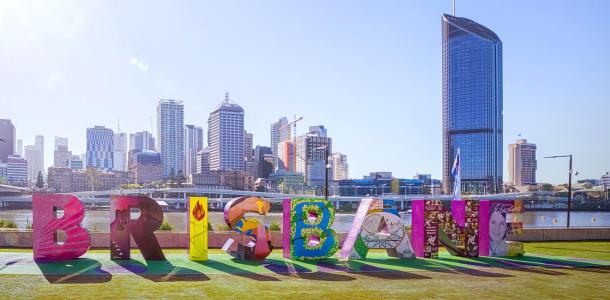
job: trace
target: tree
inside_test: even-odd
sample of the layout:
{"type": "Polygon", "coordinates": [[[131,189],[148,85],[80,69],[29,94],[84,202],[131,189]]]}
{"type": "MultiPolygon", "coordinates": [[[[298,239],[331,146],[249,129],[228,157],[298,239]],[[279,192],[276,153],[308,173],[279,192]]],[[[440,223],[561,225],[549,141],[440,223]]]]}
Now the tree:
{"type": "Polygon", "coordinates": [[[174,182],[175,178],[176,177],[174,168],[171,168],[169,174],[169,185],[172,186],[174,182]]]}
{"type": "Polygon", "coordinates": [[[545,191],[553,191],[554,189],[553,185],[548,183],[545,183],[540,186],[540,190],[545,191]]]}
{"type": "Polygon", "coordinates": [[[182,187],[183,182],[185,181],[185,177],[182,170],[180,170],[178,171],[177,180],[177,185],[179,188],[182,187]]]}
{"type": "Polygon", "coordinates": [[[44,188],[44,181],[43,176],[40,170],[37,177],[36,186],[36,187],[41,189],[44,188]]]}

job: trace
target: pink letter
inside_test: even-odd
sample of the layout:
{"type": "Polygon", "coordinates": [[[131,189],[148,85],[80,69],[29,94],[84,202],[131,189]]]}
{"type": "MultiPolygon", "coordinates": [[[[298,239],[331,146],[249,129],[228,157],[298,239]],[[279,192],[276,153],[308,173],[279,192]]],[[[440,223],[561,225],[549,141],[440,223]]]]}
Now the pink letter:
{"type": "Polygon", "coordinates": [[[75,196],[63,194],[33,194],[32,198],[33,212],[33,228],[34,232],[33,251],[35,260],[69,260],[78,258],[86,252],[90,245],[90,236],[88,231],[79,226],[85,215],[85,210],[81,201],[75,196]],[[57,238],[57,232],[60,230],[66,234],[66,240],[62,243],[58,243],[57,238]],[[63,216],[57,218],[57,212],[63,209],[63,216]]]}

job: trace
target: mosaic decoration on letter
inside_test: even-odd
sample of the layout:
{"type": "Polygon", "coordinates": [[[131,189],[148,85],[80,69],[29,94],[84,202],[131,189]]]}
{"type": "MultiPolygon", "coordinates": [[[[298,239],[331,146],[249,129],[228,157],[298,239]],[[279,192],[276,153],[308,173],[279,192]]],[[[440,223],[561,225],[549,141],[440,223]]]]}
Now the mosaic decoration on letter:
{"type": "Polygon", "coordinates": [[[253,218],[244,219],[244,215],[248,212],[254,212],[260,215],[266,215],[270,209],[270,202],[258,197],[252,197],[244,196],[233,199],[226,204],[224,210],[224,217],[225,221],[230,228],[240,234],[237,242],[230,237],[222,248],[222,249],[229,254],[240,260],[264,260],[271,252],[273,248],[271,241],[271,234],[269,228],[257,219],[253,218]]]}
{"type": "Polygon", "coordinates": [[[362,259],[366,258],[369,249],[386,249],[388,255],[393,257],[402,258],[412,258],[414,255],[406,229],[396,209],[394,200],[387,200],[367,198],[362,200],[359,207],[347,237],[343,244],[339,257],[342,259],[362,259]]]}
{"type": "Polygon", "coordinates": [[[283,241],[283,253],[285,258],[299,260],[318,260],[328,258],[338,251],[338,238],[335,232],[330,228],[334,220],[335,209],[330,201],[319,199],[285,199],[283,205],[284,212],[283,241]]]}

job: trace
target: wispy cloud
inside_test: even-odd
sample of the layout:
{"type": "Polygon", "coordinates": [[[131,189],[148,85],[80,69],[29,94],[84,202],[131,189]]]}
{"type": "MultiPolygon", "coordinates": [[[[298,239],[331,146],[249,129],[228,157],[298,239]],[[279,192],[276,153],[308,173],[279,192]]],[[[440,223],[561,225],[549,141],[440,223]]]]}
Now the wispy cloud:
{"type": "Polygon", "coordinates": [[[148,71],[149,65],[141,61],[137,58],[136,57],[132,57],[130,60],[130,64],[134,66],[144,72],[148,71]]]}

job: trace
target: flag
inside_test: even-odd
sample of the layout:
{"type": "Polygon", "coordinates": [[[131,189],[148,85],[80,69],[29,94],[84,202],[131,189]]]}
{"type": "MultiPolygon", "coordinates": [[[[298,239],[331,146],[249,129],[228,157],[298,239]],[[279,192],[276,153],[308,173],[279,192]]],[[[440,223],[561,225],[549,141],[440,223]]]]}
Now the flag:
{"type": "Polygon", "coordinates": [[[454,190],[453,192],[454,200],[460,200],[461,196],[461,186],[460,155],[460,149],[458,148],[451,172],[452,175],[454,179],[454,190]]]}

